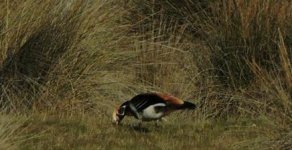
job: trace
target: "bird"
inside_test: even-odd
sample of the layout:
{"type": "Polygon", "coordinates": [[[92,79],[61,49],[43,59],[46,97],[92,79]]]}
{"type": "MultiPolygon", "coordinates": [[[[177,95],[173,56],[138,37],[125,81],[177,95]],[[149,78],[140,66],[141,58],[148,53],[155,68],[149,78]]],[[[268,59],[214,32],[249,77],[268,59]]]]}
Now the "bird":
{"type": "Polygon", "coordinates": [[[163,93],[143,93],[135,96],[131,99],[126,101],[123,103],[113,111],[112,118],[113,123],[117,125],[121,123],[121,122],[125,116],[133,116],[140,121],[139,126],[143,121],[147,121],[162,120],[164,116],[168,115],[172,112],[178,110],[182,110],[186,109],[193,110],[196,108],[196,104],[186,101],[184,101],[180,99],[169,94],[163,93]]]}

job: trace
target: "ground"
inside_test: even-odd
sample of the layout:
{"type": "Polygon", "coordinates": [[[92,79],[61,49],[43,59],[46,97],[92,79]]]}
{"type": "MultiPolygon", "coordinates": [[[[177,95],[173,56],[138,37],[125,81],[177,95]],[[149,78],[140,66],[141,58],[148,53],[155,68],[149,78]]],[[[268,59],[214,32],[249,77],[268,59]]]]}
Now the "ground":
{"type": "Polygon", "coordinates": [[[249,145],[254,142],[260,144],[254,140],[261,140],[267,138],[272,138],[268,135],[274,135],[273,131],[267,129],[267,124],[262,120],[247,120],[243,118],[239,119],[228,119],[227,121],[213,120],[202,120],[194,118],[188,118],[186,113],[170,115],[166,121],[157,123],[153,122],[143,123],[142,127],[137,127],[137,121],[133,118],[126,118],[121,126],[113,125],[110,119],[103,116],[87,116],[57,117],[42,115],[36,115],[28,119],[27,123],[23,128],[26,135],[29,135],[33,138],[29,138],[19,147],[22,149],[81,149],[237,149],[256,148],[257,145],[249,145]]]}

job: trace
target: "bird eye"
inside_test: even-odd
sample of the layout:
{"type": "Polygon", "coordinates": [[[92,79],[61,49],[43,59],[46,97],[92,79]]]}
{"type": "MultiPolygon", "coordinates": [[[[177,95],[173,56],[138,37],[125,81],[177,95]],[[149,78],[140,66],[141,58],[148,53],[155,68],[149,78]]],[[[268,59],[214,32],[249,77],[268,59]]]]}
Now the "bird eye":
{"type": "Polygon", "coordinates": [[[123,106],[119,108],[121,109],[118,110],[118,115],[124,115],[125,114],[125,110],[126,108],[127,107],[123,106]]]}

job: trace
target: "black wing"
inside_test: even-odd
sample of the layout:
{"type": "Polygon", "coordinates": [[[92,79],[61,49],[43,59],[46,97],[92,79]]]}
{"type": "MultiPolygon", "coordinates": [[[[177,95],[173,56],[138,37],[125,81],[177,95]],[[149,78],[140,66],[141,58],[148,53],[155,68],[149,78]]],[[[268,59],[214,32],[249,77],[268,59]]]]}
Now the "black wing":
{"type": "Polygon", "coordinates": [[[161,103],[167,104],[163,99],[156,94],[154,93],[148,93],[144,94],[140,94],[134,97],[129,101],[131,105],[135,107],[138,112],[142,112],[143,110],[149,106],[154,104],[161,103]]]}

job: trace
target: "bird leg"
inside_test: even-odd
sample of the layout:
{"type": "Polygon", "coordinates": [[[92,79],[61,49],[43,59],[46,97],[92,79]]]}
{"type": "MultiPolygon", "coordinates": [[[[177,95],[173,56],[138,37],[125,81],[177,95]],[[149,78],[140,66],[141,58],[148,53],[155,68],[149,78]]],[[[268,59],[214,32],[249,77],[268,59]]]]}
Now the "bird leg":
{"type": "Polygon", "coordinates": [[[166,122],[169,121],[165,118],[160,118],[160,121],[166,122]]]}
{"type": "Polygon", "coordinates": [[[158,127],[159,127],[159,123],[163,122],[167,122],[167,119],[166,119],[162,117],[163,118],[161,118],[157,120],[156,119],[155,126],[158,127]]]}
{"type": "Polygon", "coordinates": [[[161,122],[161,119],[155,121],[155,126],[158,127],[160,125],[157,123],[161,122]]]}
{"type": "Polygon", "coordinates": [[[141,128],[142,127],[142,123],[143,121],[139,119],[138,123],[138,127],[141,128]]]}

